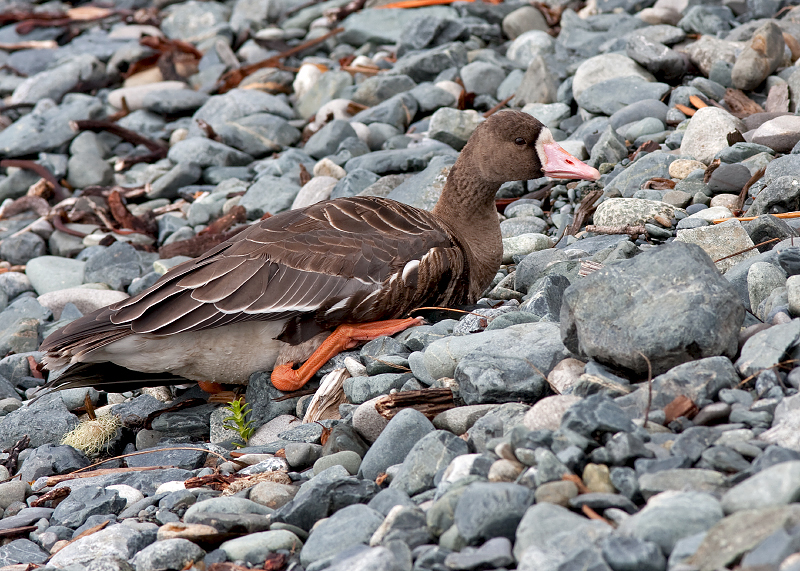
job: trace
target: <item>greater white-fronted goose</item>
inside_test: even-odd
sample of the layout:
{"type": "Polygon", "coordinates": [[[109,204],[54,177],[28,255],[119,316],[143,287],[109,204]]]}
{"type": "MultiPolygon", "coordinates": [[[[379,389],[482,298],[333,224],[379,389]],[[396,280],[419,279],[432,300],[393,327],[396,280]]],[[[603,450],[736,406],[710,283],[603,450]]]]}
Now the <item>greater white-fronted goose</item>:
{"type": "Polygon", "coordinates": [[[549,130],[529,114],[505,110],[490,117],[477,128],[451,170],[439,202],[431,212],[379,197],[351,197],[326,201],[264,219],[197,258],[174,267],[154,285],[136,296],[86,315],[50,335],[41,346],[48,370],[70,367],[48,386],[53,389],[91,385],[118,391],[131,378],[104,378],[92,373],[92,367],[109,362],[136,372],[160,375],[163,382],[179,382],[172,375],[196,381],[244,384],[254,372],[272,369],[272,382],[278,390],[289,391],[301,388],[331,356],[362,341],[398,332],[420,321],[406,317],[419,306],[448,306],[474,303],[496,274],[502,259],[502,243],[494,196],[503,182],[547,177],[597,180],[600,173],[567,153],[554,140],[549,130]],[[292,364],[307,361],[297,370],[292,364]]]}

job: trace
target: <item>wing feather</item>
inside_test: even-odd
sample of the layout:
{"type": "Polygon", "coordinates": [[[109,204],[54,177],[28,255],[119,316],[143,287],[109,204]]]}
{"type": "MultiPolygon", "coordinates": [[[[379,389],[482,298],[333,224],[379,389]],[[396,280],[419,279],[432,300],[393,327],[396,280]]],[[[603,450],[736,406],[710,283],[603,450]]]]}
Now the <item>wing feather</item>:
{"type": "Polygon", "coordinates": [[[371,197],[354,197],[318,203],[304,209],[286,212],[259,222],[201,256],[173,268],[152,287],[93,316],[86,316],[50,336],[42,349],[58,351],[67,346],[78,351],[82,339],[91,336],[93,347],[102,342],[102,336],[147,332],[166,335],[184,331],[196,331],[248,320],[311,319],[326,328],[345,321],[361,321],[399,317],[425,302],[446,302],[459,287],[458,275],[467,272],[465,259],[452,233],[441,225],[431,213],[386,199],[371,197]],[[400,279],[407,264],[416,262],[415,278],[400,279]],[[440,254],[426,255],[435,250],[440,254]]]}

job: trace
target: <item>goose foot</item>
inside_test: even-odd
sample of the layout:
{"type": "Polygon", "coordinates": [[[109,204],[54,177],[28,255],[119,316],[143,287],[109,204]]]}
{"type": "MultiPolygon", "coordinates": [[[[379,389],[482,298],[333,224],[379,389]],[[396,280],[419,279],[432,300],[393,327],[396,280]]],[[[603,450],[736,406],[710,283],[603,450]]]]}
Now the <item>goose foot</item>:
{"type": "Polygon", "coordinates": [[[369,341],[385,335],[393,335],[410,327],[422,324],[422,318],[408,318],[388,320],[359,324],[344,324],[337,327],[333,332],[298,369],[293,369],[293,363],[285,363],[274,368],[271,377],[272,384],[279,390],[285,392],[294,391],[302,388],[326,362],[342,351],[353,348],[362,342],[369,341]]]}

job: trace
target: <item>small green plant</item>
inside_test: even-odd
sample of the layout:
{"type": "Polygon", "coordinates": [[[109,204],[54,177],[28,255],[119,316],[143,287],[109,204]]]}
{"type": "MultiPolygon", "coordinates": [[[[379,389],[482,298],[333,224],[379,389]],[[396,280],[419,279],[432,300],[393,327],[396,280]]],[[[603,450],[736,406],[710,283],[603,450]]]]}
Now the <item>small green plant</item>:
{"type": "Polygon", "coordinates": [[[252,425],[252,420],[246,420],[250,413],[250,404],[243,404],[242,400],[237,399],[230,402],[225,410],[231,414],[223,419],[223,428],[236,431],[243,442],[233,442],[236,447],[244,447],[254,431],[252,425]]]}

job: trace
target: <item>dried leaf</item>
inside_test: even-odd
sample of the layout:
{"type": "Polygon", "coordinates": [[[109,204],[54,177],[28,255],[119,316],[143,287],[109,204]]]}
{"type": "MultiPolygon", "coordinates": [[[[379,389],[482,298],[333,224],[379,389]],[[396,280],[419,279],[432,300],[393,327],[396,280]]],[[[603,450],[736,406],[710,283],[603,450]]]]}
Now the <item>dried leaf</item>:
{"type": "Polygon", "coordinates": [[[736,89],[728,88],[724,98],[732,114],[739,118],[746,117],[755,113],[759,113],[764,112],[764,109],[754,101],[745,95],[743,91],[736,89]]]}
{"type": "Polygon", "coordinates": [[[97,6],[86,5],[68,9],[66,13],[68,17],[74,20],[83,21],[93,20],[105,18],[115,14],[115,10],[110,8],[105,8],[97,6]]]}
{"type": "Polygon", "coordinates": [[[679,395],[663,409],[666,419],[666,423],[669,423],[682,416],[690,419],[698,413],[698,406],[688,397],[684,395],[679,395]]]}

